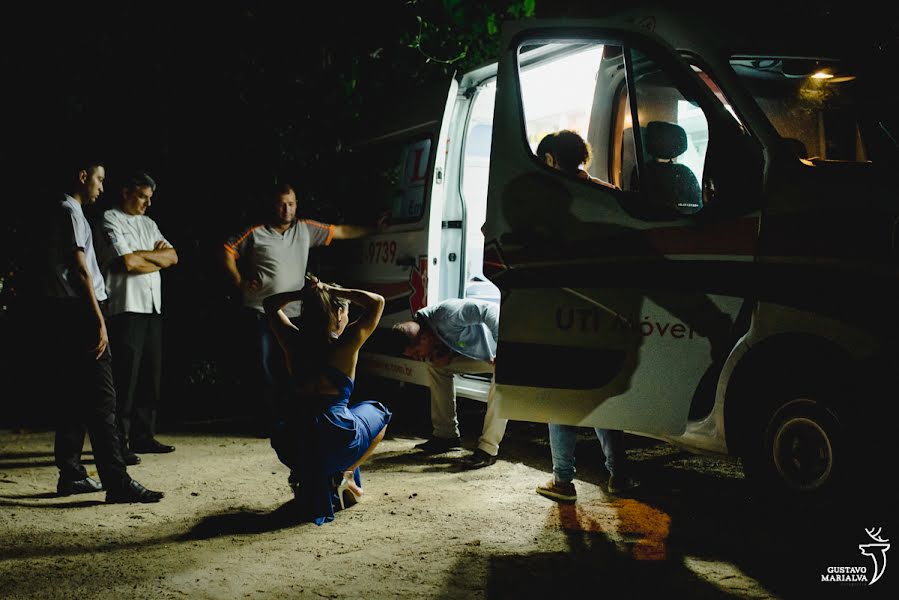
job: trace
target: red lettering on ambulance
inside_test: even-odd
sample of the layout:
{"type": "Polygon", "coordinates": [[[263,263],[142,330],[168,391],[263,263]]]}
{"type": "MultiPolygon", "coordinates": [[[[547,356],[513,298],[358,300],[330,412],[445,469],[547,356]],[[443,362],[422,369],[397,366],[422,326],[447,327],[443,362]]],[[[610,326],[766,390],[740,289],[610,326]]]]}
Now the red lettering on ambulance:
{"type": "Polygon", "coordinates": [[[423,148],[416,148],[415,151],[414,165],[412,173],[412,177],[410,178],[409,183],[416,183],[424,181],[425,177],[425,173],[423,172],[420,173],[421,165],[421,160],[423,153],[423,148]]]}

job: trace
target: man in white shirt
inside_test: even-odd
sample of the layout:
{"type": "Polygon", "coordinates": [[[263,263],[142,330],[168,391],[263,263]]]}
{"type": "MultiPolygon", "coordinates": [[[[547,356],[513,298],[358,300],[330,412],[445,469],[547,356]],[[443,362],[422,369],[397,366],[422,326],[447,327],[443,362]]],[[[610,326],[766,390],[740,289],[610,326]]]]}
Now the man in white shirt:
{"type": "Polygon", "coordinates": [[[127,464],[137,464],[140,460],[135,453],[164,453],[174,451],[174,446],[159,443],[155,437],[155,422],[160,396],[162,345],[162,304],[160,271],[176,264],[178,260],[176,250],[161,233],[155,222],[145,214],[151,203],[157,184],[148,174],[140,172],[133,175],[122,189],[122,198],[119,206],[108,210],[103,214],[102,227],[107,244],[102,254],[109,296],[108,308],[110,341],[114,355],[113,370],[117,401],[117,423],[124,458],[127,464]]]}

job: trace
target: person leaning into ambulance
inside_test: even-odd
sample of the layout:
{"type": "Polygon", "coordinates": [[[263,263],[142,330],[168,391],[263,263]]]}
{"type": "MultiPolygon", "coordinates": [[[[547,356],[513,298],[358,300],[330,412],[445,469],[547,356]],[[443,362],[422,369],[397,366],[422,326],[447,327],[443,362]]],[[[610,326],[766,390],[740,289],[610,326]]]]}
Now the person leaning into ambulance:
{"type": "MultiPolygon", "coordinates": [[[[578,427],[550,423],[548,427],[553,467],[553,477],[547,483],[537,486],[536,492],[545,497],[564,502],[574,502],[577,496],[573,481],[575,474],[575,450],[578,427]]],[[[608,185],[590,176],[583,168],[590,164],[590,146],[574,131],[564,130],[544,137],[538,145],[536,153],[549,166],[603,185],[608,185]]],[[[640,482],[629,476],[630,465],[624,447],[623,431],[593,428],[606,458],[605,465],[609,475],[607,488],[610,493],[620,493],[637,487],[640,482]]]]}
{"type": "MultiPolygon", "coordinates": [[[[410,358],[427,361],[431,402],[432,438],[415,447],[426,453],[438,454],[461,446],[460,432],[457,418],[454,374],[494,373],[500,307],[495,303],[470,299],[449,299],[432,306],[421,309],[415,315],[415,320],[395,324],[391,332],[404,355],[410,358]]],[[[508,421],[497,417],[493,400],[495,385],[492,378],[487,401],[487,410],[477,450],[464,460],[464,466],[473,469],[489,466],[496,462],[500,444],[508,421]]]]}

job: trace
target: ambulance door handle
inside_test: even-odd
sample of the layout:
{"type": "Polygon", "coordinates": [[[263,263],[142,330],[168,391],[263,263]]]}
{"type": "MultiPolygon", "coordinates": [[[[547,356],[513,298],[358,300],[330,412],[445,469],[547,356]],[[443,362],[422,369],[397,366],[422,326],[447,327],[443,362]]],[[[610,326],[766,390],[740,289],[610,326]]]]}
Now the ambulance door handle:
{"type": "Polygon", "coordinates": [[[405,257],[396,258],[395,263],[397,266],[408,267],[412,267],[415,263],[415,258],[410,256],[405,257]]]}

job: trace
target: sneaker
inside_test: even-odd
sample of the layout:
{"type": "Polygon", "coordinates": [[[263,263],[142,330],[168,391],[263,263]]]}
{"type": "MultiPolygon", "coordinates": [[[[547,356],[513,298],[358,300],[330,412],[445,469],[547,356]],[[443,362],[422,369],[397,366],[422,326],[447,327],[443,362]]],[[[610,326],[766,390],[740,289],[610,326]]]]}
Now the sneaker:
{"type": "Polygon", "coordinates": [[[414,448],[428,454],[439,454],[444,453],[452,449],[456,449],[461,448],[461,441],[459,437],[447,438],[441,438],[433,437],[422,443],[415,445],[414,448]]]}
{"type": "Polygon", "coordinates": [[[555,500],[563,502],[575,502],[577,498],[576,490],[573,482],[557,482],[554,478],[549,480],[546,484],[537,486],[536,491],[539,495],[555,500]]]}
{"type": "Polygon", "coordinates": [[[607,485],[608,491],[613,494],[619,494],[634,489],[640,485],[640,481],[624,476],[619,476],[611,475],[608,480],[607,485]]]}

